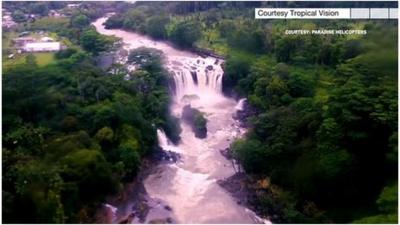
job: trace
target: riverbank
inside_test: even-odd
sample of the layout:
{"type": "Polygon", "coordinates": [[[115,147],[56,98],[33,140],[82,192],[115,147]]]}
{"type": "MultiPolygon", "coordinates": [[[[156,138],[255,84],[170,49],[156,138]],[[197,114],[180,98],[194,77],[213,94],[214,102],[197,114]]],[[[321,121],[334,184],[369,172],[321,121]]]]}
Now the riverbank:
{"type": "MultiPolygon", "coordinates": [[[[134,180],[124,184],[124,186],[118,194],[107,197],[105,203],[98,211],[95,216],[95,223],[114,223],[118,224],[141,223],[145,222],[151,206],[157,204],[161,204],[156,200],[150,198],[144,186],[144,181],[148,176],[157,172],[157,166],[163,163],[176,163],[179,159],[179,154],[157,148],[151,155],[143,159],[137,175],[134,180]]],[[[169,206],[164,204],[164,209],[168,210],[169,206]]]]}
{"type": "Polygon", "coordinates": [[[269,183],[269,179],[264,179],[260,177],[250,176],[243,172],[239,172],[234,175],[226,179],[218,181],[218,184],[231,194],[235,199],[237,204],[242,205],[247,208],[253,211],[260,218],[259,223],[271,223],[271,221],[274,221],[274,215],[270,216],[266,216],[260,204],[258,199],[262,196],[268,193],[269,183]]]}
{"type": "MultiPolygon", "coordinates": [[[[271,223],[271,221],[277,222],[277,215],[268,215],[262,207],[261,207],[259,199],[266,195],[272,195],[270,190],[271,186],[268,178],[260,176],[256,176],[247,174],[246,173],[234,158],[233,153],[230,148],[227,148],[219,151],[226,159],[230,160],[235,168],[236,173],[226,179],[218,180],[218,184],[233,196],[237,204],[242,205],[251,210],[260,218],[259,223],[271,223]]],[[[237,110],[233,117],[241,126],[249,130],[250,126],[248,119],[255,114],[254,110],[251,108],[246,99],[240,99],[237,110]]]]}
{"type": "Polygon", "coordinates": [[[203,57],[211,57],[224,60],[225,58],[225,56],[218,54],[217,53],[212,51],[213,50],[199,48],[197,47],[192,47],[194,48],[190,48],[189,51],[191,51],[203,57]]]}

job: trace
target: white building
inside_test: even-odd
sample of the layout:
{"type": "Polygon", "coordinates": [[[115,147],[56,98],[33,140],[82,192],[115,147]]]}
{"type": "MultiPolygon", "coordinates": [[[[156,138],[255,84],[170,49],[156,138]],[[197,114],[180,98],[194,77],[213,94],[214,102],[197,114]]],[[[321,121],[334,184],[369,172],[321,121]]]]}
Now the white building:
{"type": "Polygon", "coordinates": [[[43,37],[42,36],[41,41],[46,42],[53,42],[54,41],[53,38],[47,37],[43,37]]]}
{"type": "Polygon", "coordinates": [[[58,51],[61,49],[61,45],[60,42],[34,42],[30,43],[26,43],[26,44],[23,49],[27,52],[45,52],[58,51]]]}
{"type": "Polygon", "coordinates": [[[67,7],[70,8],[77,8],[81,5],[79,4],[67,4],[67,7]]]}

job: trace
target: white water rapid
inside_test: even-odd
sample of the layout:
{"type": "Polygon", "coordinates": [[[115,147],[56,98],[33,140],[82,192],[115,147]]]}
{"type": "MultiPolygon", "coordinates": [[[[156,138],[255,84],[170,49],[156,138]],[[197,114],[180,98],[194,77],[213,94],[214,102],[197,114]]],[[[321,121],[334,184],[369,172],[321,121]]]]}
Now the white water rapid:
{"type": "Polygon", "coordinates": [[[243,99],[239,104],[235,100],[223,96],[221,89],[222,83],[223,70],[221,66],[222,60],[211,57],[204,58],[190,52],[178,50],[165,42],[155,41],[145,36],[135,33],[116,29],[106,30],[102,24],[105,22],[106,18],[101,18],[93,23],[99,33],[106,35],[114,35],[122,39],[126,50],[142,47],[155,48],[161,50],[166,57],[166,68],[173,74],[176,88],[171,112],[180,119],[183,106],[189,103],[195,108],[205,113],[207,120],[207,137],[203,139],[196,138],[189,125],[181,121],[181,142],[175,146],[168,139],[162,130],[158,130],[159,145],[165,150],[176,152],[181,155],[181,159],[175,164],[161,163],[154,173],[149,175],[143,183],[150,198],[159,200],[160,204],[151,207],[145,222],[157,219],[163,219],[167,216],[177,223],[258,223],[262,221],[253,212],[238,204],[229,193],[217,184],[218,180],[230,177],[234,172],[231,162],[221,155],[220,150],[227,148],[234,139],[241,136],[245,130],[239,127],[239,122],[231,118],[235,112],[243,109],[243,99]]]}

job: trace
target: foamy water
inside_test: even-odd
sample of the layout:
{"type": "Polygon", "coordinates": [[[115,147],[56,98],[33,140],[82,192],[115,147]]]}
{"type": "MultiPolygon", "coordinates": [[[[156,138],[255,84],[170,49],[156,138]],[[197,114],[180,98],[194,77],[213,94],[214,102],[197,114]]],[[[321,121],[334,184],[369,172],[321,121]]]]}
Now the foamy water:
{"type": "Polygon", "coordinates": [[[238,110],[242,110],[244,100],[237,102],[233,99],[225,97],[222,93],[222,84],[223,70],[221,66],[222,60],[211,57],[203,58],[193,53],[176,49],[167,43],[160,41],[155,41],[146,36],[117,29],[107,30],[102,25],[106,18],[101,18],[93,23],[99,33],[107,35],[114,35],[122,39],[125,49],[129,50],[140,47],[154,48],[162,51],[166,58],[165,66],[173,76],[176,88],[171,107],[172,113],[179,118],[181,117],[182,109],[187,103],[203,112],[208,121],[207,126],[207,137],[203,139],[196,138],[190,126],[182,122],[181,142],[177,145],[173,145],[162,130],[157,131],[159,144],[163,149],[179,153],[182,158],[175,164],[160,164],[155,173],[150,175],[143,183],[150,197],[158,200],[172,209],[170,210],[161,210],[157,205],[151,208],[146,222],[155,219],[163,219],[166,215],[178,223],[254,223],[267,222],[261,220],[251,211],[236,203],[230,194],[217,184],[217,180],[227,178],[235,173],[231,162],[221,155],[220,150],[227,148],[234,139],[241,136],[245,131],[232,116],[238,110]]]}

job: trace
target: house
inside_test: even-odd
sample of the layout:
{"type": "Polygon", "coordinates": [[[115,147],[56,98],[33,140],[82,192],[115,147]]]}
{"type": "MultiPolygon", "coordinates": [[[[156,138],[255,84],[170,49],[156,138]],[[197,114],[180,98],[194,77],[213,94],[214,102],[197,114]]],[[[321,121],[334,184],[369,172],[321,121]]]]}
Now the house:
{"type": "Polygon", "coordinates": [[[33,42],[29,43],[26,43],[26,44],[23,49],[26,52],[46,52],[57,51],[61,50],[61,46],[60,42],[33,42]]]}

